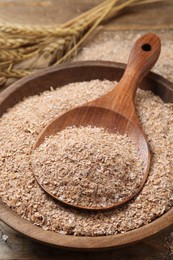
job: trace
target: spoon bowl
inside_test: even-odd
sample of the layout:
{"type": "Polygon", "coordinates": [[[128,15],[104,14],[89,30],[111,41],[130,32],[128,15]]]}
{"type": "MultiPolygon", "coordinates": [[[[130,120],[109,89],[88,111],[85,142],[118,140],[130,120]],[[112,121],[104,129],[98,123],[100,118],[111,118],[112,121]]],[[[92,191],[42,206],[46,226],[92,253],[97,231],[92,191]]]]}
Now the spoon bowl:
{"type": "Polygon", "coordinates": [[[68,111],[51,122],[45,127],[38,137],[34,146],[33,151],[42,144],[47,137],[54,135],[66,128],[70,126],[75,126],[77,127],[90,125],[105,129],[110,132],[117,133],[122,135],[127,134],[135,146],[139,158],[143,163],[143,177],[137,190],[136,190],[130,195],[124,199],[110,206],[100,207],[85,207],[78,205],[76,205],[62,201],[57,197],[51,193],[39,182],[39,178],[35,177],[42,189],[54,198],[67,205],[77,208],[91,210],[107,210],[121,205],[127,202],[139,193],[144,185],[149,172],[150,162],[150,154],[148,144],[145,135],[139,122],[135,110],[134,99],[136,91],[140,83],[150,70],[158,59],[160,52],[160,46],[161,46],[159,37],[154,34],[150,33],[138,39],[131,51],[126,69],[124,74],[117,86],[113,88],[110,92],[103,96],[82,106],[80,106],[68,111]]]}

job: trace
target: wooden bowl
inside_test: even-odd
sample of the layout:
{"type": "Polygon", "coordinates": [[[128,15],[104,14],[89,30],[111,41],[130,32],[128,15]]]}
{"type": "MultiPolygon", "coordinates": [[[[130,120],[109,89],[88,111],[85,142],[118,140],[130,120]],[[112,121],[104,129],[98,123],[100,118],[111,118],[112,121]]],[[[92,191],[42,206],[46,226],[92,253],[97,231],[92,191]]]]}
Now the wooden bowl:
{"type": "MultiPolygon", "coordinates": [[[[171,209],[166,213],[151,223],[139,228],[123,234],[117,234],[108,236],[88,237],[65,235],[58,234],[50,231],[44,231],[42,228],[35,226],[30,222],[22,218],[18,215],[0,200],[0,219],[15,230],[32,239],[54,246],[64,248],[79,250],[96,250],[116,248],[116,247],[125,246],[138,242],[144,239],[162,232],[173,225],[173,209],[171,209]]],[[[87,81],[95,79],[99,79],[101,80],[105,79],[118,81],[124,72],[125,64],[101,61],[89,61],[87,62],[80,62],[62,65],[56,68],[47,69],[20,80],[14,83],[0,94],[0,116],[10,108],[20,101],[25,97],[37,94],[49,89],[50,86],[57,87],[73,82],[83,81],[87,81]]],[[[162,77],[154,73],[149,73],[148,77],[141,83],[141,88],[145,89],[149,89],[161,97],[164,102],[173,102],[173,84],[162,77]]]]}

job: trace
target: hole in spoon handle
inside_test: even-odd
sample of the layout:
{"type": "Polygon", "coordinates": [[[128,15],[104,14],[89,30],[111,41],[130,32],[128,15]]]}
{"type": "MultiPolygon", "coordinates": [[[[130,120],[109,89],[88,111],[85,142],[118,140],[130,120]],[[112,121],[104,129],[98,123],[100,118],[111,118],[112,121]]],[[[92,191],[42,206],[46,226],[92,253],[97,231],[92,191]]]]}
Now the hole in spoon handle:
{"type": "Polygon", "coordinates": [[[146,51],[151,51],[152,50],[152,46],[148,43],[146,43],[141,46],[141,47],[143,51],[148,52],[146,51]]]}

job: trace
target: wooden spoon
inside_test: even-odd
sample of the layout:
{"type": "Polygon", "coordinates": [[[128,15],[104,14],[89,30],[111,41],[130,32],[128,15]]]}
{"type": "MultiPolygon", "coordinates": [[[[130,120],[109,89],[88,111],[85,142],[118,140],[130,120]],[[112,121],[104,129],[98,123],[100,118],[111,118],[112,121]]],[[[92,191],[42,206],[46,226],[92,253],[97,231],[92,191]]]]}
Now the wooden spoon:
{"type": "Polygon", "coordinates": [[[35,176],[37,181],[43,190],[54,198],[63,203],[77,208],[91,210],[107,210],[121,205],[127,202],[139,193],[142,188],[143,187],[148,175],[150,164],[150,154],[148,144],[135,112],[134,99],[136,91],[140,83],[153,66],[159,57],[161,44],[159,38],[155,34],[149,33],[138,39],[131,51],[126,69],[123,76],[117,86],[111,91],[105,95],[95,100],[68,111],[48,124],[40,134],[37,139],[33,149],[39,147],[44,142],[45,138],[54,135],[58,132],[61,131],[69,126],[77,126],[77,127],[90,125],[107,129],[108,131],[115,132],[122,134],[127,134],[133,142],[136,148],[139,157],[143,162],[144,171],[143,174],[143,178],[137,192],[136,190],[129,196],[121,201],[110,206],[102,207],[85,207],[67,203],[49,192],[39,181],[39,178],[35,176]]]}

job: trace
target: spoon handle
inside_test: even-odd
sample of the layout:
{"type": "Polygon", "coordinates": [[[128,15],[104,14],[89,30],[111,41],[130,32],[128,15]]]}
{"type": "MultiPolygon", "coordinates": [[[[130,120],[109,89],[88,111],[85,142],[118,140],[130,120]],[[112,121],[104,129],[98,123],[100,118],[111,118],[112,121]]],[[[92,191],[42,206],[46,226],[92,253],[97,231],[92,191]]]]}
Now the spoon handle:
{"type": "Polygon", "coordinates": [[[134,99],[136,91],[140,83],[150,70],[156,62],[158,58],[160,53],[161,45],[160,40],[158,36],[152,33],[148,33],[137,40],[132,49],[130,53],[126,69],[123,76],[117,86],[111,91],[103,97],[100,98],[100,100],[98,99],[97,105],[100,106],[100,104],[106,108],[113,110],[125,116],[125,117],[134,121],[136,117],[134,105],[134,99]]]}
{"type": "Polygon", "coordinates": [[[120,80],[121,90],[117,90],[120,92],[120,91],[124,91],[123,87],[124,87],[134,96],[135,93],[140,83],[146,75],[147,75],[158,59],[160,54],[161,46],[160,40],[158,36],[154,34],[150,33],[145,35],[138,39],[131,50],[128,61],[126,69],[121,81],[120,80]]]}

